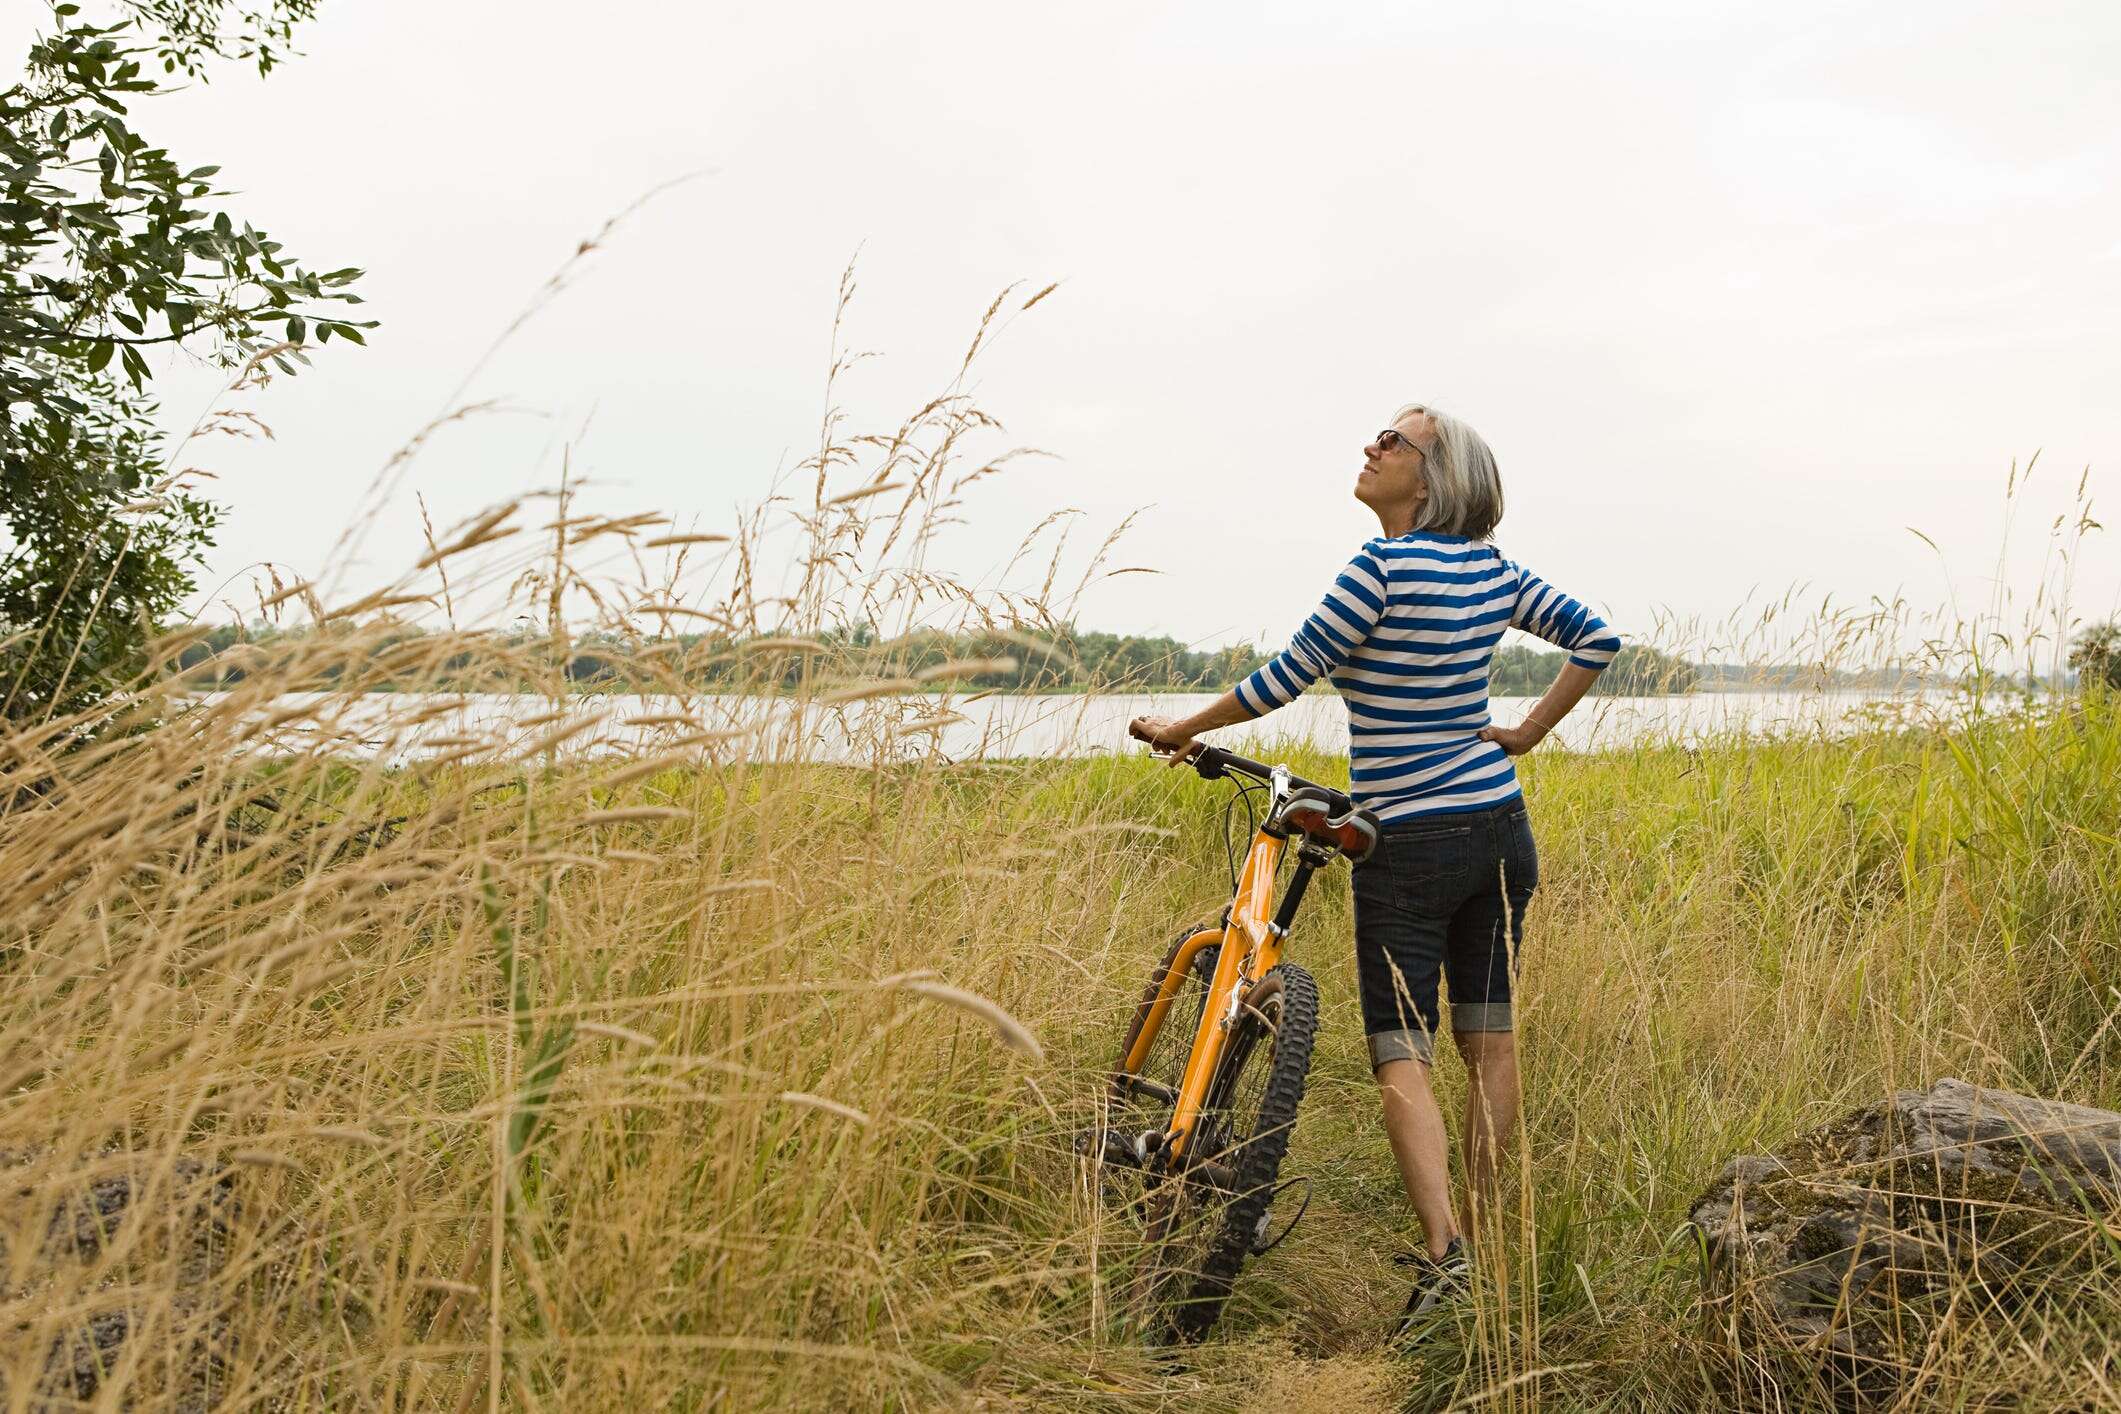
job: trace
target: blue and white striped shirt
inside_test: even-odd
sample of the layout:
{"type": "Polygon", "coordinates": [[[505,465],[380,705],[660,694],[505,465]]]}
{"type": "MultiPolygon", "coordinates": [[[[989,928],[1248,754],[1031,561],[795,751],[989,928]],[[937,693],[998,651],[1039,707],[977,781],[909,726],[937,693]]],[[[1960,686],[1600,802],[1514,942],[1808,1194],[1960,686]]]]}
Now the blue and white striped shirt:
{"type": "Polygon", "coordinates": [[[1419,530],[1396,538],[1374,538],[1362,546],[1284,651],[1235,688],[1241,702],[1259,716],[1288,703],[1320,676],[1328,676],[1349,713],[1351,795],[1385,821],[1489,808],[1521,795],[1513,763],[1499,745],[1478,738],[1489,723],[1489,679],[1493,653],[1508,626],[1525,630],[1569,651],[1571,663],[1599,672],[1621,647],[1620,637],[1587,608],[1502,556],[1492,545],[1462,536],[1419,530]]]}

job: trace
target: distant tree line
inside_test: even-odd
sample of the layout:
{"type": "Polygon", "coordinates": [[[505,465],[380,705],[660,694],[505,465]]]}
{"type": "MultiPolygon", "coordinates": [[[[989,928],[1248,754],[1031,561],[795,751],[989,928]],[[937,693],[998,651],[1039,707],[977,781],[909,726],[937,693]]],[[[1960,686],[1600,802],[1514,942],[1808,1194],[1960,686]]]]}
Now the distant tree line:
{"type": "MultiPolygon", "coordinates": [[[[636,665],[644,648],[662,647],[658,669],[701,691],[793,690],[807,681],[900,677],[955,690],[1218,692],[1242,680],[1279,651],[1247,644],[1202,651],[1170,637],[1087,631],[1065,624],[1045,629],[948,632],[928,629],[889,639],[867,625],[814,636],[798,651],[783,637],[718,634],[642,639],[592,633],[573,639],[557,676],[578,690],[634,690],[651,685],[636,665]]],[[[446,640],[413,627],[355,636],[346,630],[220,625],[185,647],[172,664],[205,688],[230,687],[267,665],[305,664],[300,677],[322,688],[354,680],[370,691],[508,692],[548,690],[555,679],[552,667],[532,670],[549,650],[549,640],[537,632],[446,640]]],[[[1653,648],[1629,645],[1602,675],[1594,690],[1608,694],[1654,695],[1694,691],[1700,675],[1693,666],[1653,648]]],[[[1537,696],[1552,682],[1566,654],[1513,644],[1497,650],[1491,688],[1498,695],[1537,696]]]]}
{"type": "MultiPolygon", "coordinates": [[[[807,678],[905,677],[963,689],[1033,692],[1078,690],[1211,691],[1235,683],[1274,655],[1251,645],[1197,651],[1172,638],[1083,631],[1066,624],[1053,629],[950,633],[925,629],[890,639],[865,626],[808,636],[800,652],[779,635],[686,635],[650,640],[595,633],[573,639],[561,677],[580,688],[639,686],[642,674],[633,666],[644,647],[667,644],[678,651],[660,655],[664,669],[705,690],[794,689],[807,678]]],[[[432,637],[413,627],[360,637],[357,647],[331,651],[323,639],[341,631],[219,624],[182,649],[172,666],[207,688],[228,688],[267,666],[305,662],[304,674],[322,686],[354,679],[370,691],[538,691],[550,685],[551,669],[536,677],[523,666],[545,652],[549,641],[535,631],[470,641],[422,655],[416,649],[432,637]]]]}
{"type": "MultiPolygon", "coordinates": [[[[1695,666],[1652,646],[1626,644],[1593,684],[1592,693],[1622,696],[1649,696],[1690,693],[1700,685],[1700,672],[1695,666]]],[[[1545,692],[1568,657],[1564,651],[1535,649],[1523,644],[1508,644],[1497,649],[1491,674],[1491,692],[1498,696],[1539,696],[1545,692]]]]}

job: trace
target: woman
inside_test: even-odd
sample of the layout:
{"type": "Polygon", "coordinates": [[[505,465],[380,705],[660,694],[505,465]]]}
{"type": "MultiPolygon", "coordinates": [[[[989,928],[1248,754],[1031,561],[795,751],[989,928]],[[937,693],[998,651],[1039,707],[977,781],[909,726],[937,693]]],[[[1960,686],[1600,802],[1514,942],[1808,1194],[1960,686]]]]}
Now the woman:
{"type": "Polygon", "coordinates": [[[1142,717],[1137,725],[1179,763],[1202,732],[1253,719],[1290,702],[1321,675],[1329,677],[1350,713],[1351,791],[1386,827],[1376,852],[1354,870],[1355,934],[1362,1012],[1387,1135],[1428,1248],[1399,1330],[1463,1285],[1469,1267],[1450,1197],[1445,1125],[1430,1084],[1440,974],[1449,989],[1453,1038],[1470,1074],[1463,1147],[1471,1225],[1492,1209],[1501,1148],[1516,1125],[1519,1092],[1510,987],[1525,911],[1538,879],[1534,841],[1511,759],[1532,749],[1573,708],[1620,647],[1620,638],[1589,610],[1503,557],[1487,541],[1504,507],[1493,453],[1471,428],[1446,414],[1413,404],[1367,446],[1353,494],[1377,515],[1382,533],[1362,546],[1284,652],[1201,712],[1176,721],[1142,717]],[[1534,633],[1571,654],[1547,693],[1517,727],[1490,724],[1487,687],[1493,652],[1507,626],[1534,633]]]}

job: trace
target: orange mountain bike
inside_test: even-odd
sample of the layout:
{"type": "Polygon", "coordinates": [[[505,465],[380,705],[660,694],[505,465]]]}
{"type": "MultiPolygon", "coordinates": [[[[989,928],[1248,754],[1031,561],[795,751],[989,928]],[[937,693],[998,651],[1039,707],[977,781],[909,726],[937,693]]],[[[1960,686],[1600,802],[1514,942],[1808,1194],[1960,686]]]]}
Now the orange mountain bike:
{"type": "Polygon", "coordinates": [[[1317,1021],[1317,987],[1305,969],[1282,961],[1282,948],[1313,874],[1337,857],[1364,860],[1378,842],[1378,821],[1341,792],[1294,777],[1285,765],[1268,766],[1201,743],[1186,761],[1206,780],[1241,776],[1240,795],[1265,789],[1265,810],[1234,883],[1234,896],[1219,921],[1181,931],[1148,983],[1122,1045],[1103,1121],[1080,1141],[1093,1162],[1139,1174],[1146,1249],[1134,1292],[1156,1334],[1196,1339],[1213,1325],[1246,1258],[1272,1249],[1295,1225],[1302,1207],[1270,1238],[1273,1201],[1289,1184],[1276,1184],[1305,1088],[1317,1021]],[[1296,867],[1276,900],[1276,876],[1292,843],[1296,867]]]}

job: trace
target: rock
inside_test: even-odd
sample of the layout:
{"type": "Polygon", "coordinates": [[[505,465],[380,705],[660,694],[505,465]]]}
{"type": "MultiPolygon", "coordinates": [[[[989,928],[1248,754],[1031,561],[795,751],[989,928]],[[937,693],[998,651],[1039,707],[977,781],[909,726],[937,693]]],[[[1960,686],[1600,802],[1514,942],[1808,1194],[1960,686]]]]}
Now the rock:
{"type": "MultiPolygon", "coordinates": [[[[30,1409],[81,1407],[98,1395],[105,1377],[121,1360],[144,1306],[162,1312],[158,1345],[150,1359],[170,1407],[186,1411],[211,1409],[221,1388],[229,1331],[213,1288],[233,1248],[235,1177],[227,1168],[182,1155],[164,1164],[111,1151],[87,1162],[84,1176],[70,1183],[39,1171],[48,1154],[0,1152],[0,1196],[10,1201],[12,1222],[0,1223],[0,1296],[18,1305],[38,1299],[87,1308],[74,1326],[52,1339],[30,1409]],[[18,1271],[10,1262],[6,1236],[8,1229],[42,1239],[23,1244],[32,1254],[18,1271]]],[[[0,1406],[12,1402],[4,1369],[0,1369],[0,1406]]]]}
{"type": "Polygon", "coordinates": [[[1753,1377],[1817,1383],[1843,1404],[1890,1398],[1904,1372],[1920,1364],[1928,1335],[1958,1293],[1981,1298],[1956,1303],[1954,1320],[2005,1316],[2032,1301],[2060,1298],[2091,1258],[2092,1242],[2121,1206],[2121,1114],[1945,1080],[1925,1092],[1905,1091],[1792,1141],[1774,1154],[1736,1157],[1690,1210],[1704,1258],[1705,1311],[1753,1377]]]}
{"type": "MultiPolygon", "coordinates": [[[[135,1196],[149,1183],[131,1172],[100,1176],[64,1198],[48,1225],[45,1251],[53,1258],[69,1250],[82,1258],[94,1258],[128,1215],[139,1211],[135,1196]]],[[[225,1169],[211,1169],[196,1158],[180,1157],[171,1162],[161,1218],[176,1223],[189,1260],[202,1253],[209,1257],[214,1244],[226,1237],[226,1210],[233,1196],[233,1175],[225,1169]]]]}
{"type": "Polygon", "coordinates": [[[46,1359],[45,1377],[40,1392],[55,1403],[44,1407],[57,1407],[56,1400],[89,1401],[96,1395],[105,1374],[118,1362],[123,1344],[131,1331],[131,1313],[122,1309],[99,1313],[88,1318],[80,1327],[58,1341],[46,1359]]]}

